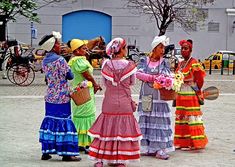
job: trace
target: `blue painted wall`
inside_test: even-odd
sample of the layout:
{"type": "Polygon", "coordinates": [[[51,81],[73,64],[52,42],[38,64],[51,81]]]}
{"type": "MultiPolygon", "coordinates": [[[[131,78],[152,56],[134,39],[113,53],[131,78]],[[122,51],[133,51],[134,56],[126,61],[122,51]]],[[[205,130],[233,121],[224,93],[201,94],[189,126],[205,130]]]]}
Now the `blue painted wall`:
{"type": "Polygon", "coordinates": [[[74,12],[73,12],[63,15],[62,20],[62,39],[65,43],[70,40],[74,38],[85,39],[92,39],[99,36],[103,36],[105,39],[106,43],[110,41],[112,36],[112,18],[111,16],[101,12],[92,10],[82,10],[74,12]]]}

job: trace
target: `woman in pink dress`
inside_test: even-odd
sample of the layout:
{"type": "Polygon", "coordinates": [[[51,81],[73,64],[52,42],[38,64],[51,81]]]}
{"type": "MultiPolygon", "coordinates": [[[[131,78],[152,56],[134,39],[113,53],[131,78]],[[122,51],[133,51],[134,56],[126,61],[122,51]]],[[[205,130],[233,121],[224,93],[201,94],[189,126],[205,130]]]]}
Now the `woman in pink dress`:
{"type": "Polygon", "coordinates": [[[106,60],[103,64],[101,73],[103,77],[104,84],[106,88],[102,108],[102,112],[97,119],[89,131],[90,136],[95,137],[91,145],[90,144],[89,158],[96,161],[95,167],[103,167],[103,163],[107,163],[116,166],[121,167],[125,167],[127,162],[139,161],[140,155],[139,141],[142,137],[138,124],[133,114],[135,110],[135,105],[131,97],[131,93],[130,86],[135,84],[135,77],[136,67],[134,62],[130,62],[124,59],[127,53],[126,44],[125,40],[121,38],[115,38],[107,45],[106,50],[107,54],[111,56],[111,60],[106,60]]]}

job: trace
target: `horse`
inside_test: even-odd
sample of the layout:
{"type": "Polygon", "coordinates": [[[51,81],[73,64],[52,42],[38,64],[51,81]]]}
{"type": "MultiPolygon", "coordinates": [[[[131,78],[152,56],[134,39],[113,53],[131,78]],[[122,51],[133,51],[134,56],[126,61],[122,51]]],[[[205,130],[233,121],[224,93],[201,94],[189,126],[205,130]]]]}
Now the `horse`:
{"type": "MultiPolygon", "coordinates": [[[[88,60],[92,65],[92,60],[95,59],[101,59],[105,57],[105,58],[109,58],[108,57],[106,54],[105,49],[106,47],[104,39],[102,36],[100,36],[95,38],[87,41],[89,42],[86,45],[88,49],[87,54],[88,52],[87,58],[88,56],[88,60]]],[[[66,60],[67,61],[69,61],[70,57],[71,57],[72,53],[71,49],[65,44],[62,44],[62,54],[66,60]]]]}

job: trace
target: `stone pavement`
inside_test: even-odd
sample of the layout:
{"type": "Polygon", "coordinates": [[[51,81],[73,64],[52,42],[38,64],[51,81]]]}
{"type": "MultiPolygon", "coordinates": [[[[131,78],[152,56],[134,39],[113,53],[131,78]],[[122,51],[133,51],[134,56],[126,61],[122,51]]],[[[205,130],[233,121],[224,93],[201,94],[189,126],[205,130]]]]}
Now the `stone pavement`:
{"type": "MultiPolygon", "coordinates": [[[[88,157],[81,152],[82,162],[62,162],[61,157],[54,155],[52,159],[48,161],[40,161],[41,151],[41,146],[38,140],[38,131],[44,115],[44,104],[43,97],[46,87],[43,80],[43,74],[37,73],[36,78],[32,85],[25,87],[21,87],[13,85],[7,80],[0,79],[0,164],[1,167],[23,166],[32,167],[43,166],[74,167],[78,166],[83,167],[90,167],[94,164],[86,158],[88,157]]],[[[209,166],[218,167],[222,167],[226,166],[231,167],[235,166],[235,154],[233,151],[235,148],[235,134],[234,132],[235,126],[234,122],[235,118],[235,75],[223,75],[223,76],[216,74],[212,75],[208,75],[204,87],[215,85],[220,89],[221,95],[216,101],[206,101],[205,105],[201,107],[204,112],[204,120],[206,128],[206,133],[209,140],[209,144],[205,150],[197,151],[182,151],[178,150],[172,153],[170,159],[166,161],[156,159],[153,157],[141,157],[140,163],[130,164],[130,167],[142,167],[146,166],[151,167],[159,166],[170,167],[176,166],[187,167],[189,166],[194,167],[209,166]]],[[[101,110],[102,99],[104,90],[96,95],[97,109],[97,117],[101,110]]],[[[132,89],[133,96],[137,101],[138,97],[138,93],[141,83],[139,81],[132,89]]],[[[100,75],[96,75],[97,80],[100,82],[100,75]]],[[[174,113],[175,108],[172,108],[172,113],[174,113]]],[[[136,118],[138,119],[137,113],[135,113],[136,118]]]]}

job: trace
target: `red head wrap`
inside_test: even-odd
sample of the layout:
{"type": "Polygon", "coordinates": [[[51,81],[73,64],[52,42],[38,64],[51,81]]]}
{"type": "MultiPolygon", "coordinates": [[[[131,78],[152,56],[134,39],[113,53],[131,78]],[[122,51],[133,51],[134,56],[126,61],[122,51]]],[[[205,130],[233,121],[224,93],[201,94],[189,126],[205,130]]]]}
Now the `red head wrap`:
{"type": "Polygon", "coordinates": [[[192,43],[188,42],[190,41],[185,40],[181,40],[179,43],[179,44],[182,48],[182,45],[186,43],[190,48],[192,51],[192,46],[193,48],[192,43]]]}

